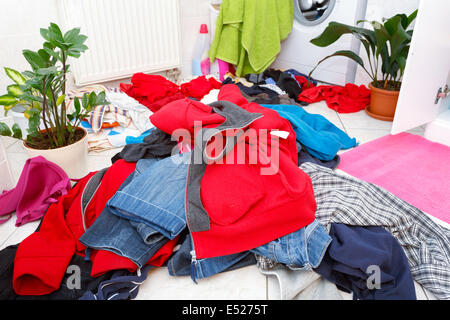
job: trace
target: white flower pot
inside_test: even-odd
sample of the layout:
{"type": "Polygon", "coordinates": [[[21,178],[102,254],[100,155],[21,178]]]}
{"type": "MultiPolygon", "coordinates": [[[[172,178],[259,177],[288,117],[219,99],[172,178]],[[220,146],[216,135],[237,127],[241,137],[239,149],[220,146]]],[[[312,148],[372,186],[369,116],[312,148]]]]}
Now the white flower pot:
{"type": "Polygon", "coordinates": [[[56,164],[62,168],[71,179],[81,179],[89,173],[87,165],[88,143],[87,131],[80,127],[85,133],[83,138],[75,143],[68,146],[58,148],[49,150],[41,150],[32,148],[23,143],[25,149],[30,157],[43,156],[47,160],[56,164]]]}

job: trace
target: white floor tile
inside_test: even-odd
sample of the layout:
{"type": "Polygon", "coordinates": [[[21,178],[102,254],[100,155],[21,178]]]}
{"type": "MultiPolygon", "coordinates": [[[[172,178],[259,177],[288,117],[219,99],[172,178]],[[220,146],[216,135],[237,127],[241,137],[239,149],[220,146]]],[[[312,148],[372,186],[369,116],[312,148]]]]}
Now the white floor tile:
{"type": "Polygon", "coordinates": [[[0,139],[1,139],[6,150],[8,151],[11,147],[19,142],[19,140],[9,137],[1,136],[0,139]]]}
{"type": "Polygon", "coordinates": [[[350,137],[352,137],[356,138],[360,145],[377,139],[387,135],[390,135],[390,129],[368,129],[350,128],[346,128],[348,133],[350,137]]]}
{"type": "Polygon", "coordinates": [[[150,271],[147,279],[141,286],[136,300],[221,300],[266,300],[266,277],[259,272],[256,266],[249,266],[244,268],[222,273],[203,279],[198,279],[196,284],[191,280],[190,276],[176,277],[170,276],[166,267],[159,268],[150,271]]]}
{"type": "Polygon", "coordinates": [[[9,220],[2,224],[0,224],[0,247],[3,247],[3,245],[8,239],[16,230],[17,228],[15,227],[16,217],[14,213],[9,220]]]}
{"type": "Polygon", "coordinates": [[[11,152],[7,151],[7,155],[14,182],[15,186],[16,185],[26,162],[29,157],[25,151],[21,152],[11,152]]]}
{"type": "Polygon", "coordinates": [[[338,116],[341,120],[344,126],[347,130],[352,128],[357,129],[368,129],[391,130],[392,126],[392,122],[378,120],[371,117],[364,111],[359,112],[346,114],[338,114],[338,116]]]}
{"type": "MultiPolygon", "coordinates": [[[[6,240],[1,244],[0,249],[1,250],[11,245],[19,244],[36,230],[40,222],[39,220],[37,221],[30,222],[26,224],[15,229],[6,240]]],[[[11,220],[15,221],[16,220],[15,215],[11,220]]]]}

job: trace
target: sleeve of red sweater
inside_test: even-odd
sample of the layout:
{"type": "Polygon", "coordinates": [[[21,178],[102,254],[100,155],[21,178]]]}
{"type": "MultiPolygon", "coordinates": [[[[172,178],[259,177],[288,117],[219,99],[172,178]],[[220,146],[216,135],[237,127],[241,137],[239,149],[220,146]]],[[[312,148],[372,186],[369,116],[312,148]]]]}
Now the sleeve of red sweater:
{"type": "Polygon", "coordinates": [[[80,182],[56,203],[51,205],[43,219],[39,231],[33,233],[19,244],[14,262],[13,283],[13,288],[17,295],[45,295],[57,290],[60,286],[68,265],[75,252],[76,241],[71,231],[66,224],[65,217],[69,210],[76,210],[74,204],[80,205],[80,197],[85,185],[89,179],[94,173],[91,173],[80,181],[80,182]]]}

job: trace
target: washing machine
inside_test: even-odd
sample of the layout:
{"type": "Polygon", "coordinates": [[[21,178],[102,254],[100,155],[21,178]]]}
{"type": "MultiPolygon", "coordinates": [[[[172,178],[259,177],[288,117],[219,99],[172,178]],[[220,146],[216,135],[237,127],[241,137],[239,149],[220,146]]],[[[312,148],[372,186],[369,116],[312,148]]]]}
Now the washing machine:
{"type": "MultiPolygon", "coordinates": [[[[275,68],[288,69],[292,68],[307,75],[316,66],[319,61],[339,50],[352,50],[359,55],[361,44],[356,38],[349,34],[342,37],[332,45],[324,48],[318,47],[310,43],[310,40],[320,35],[325,29],[331,21],[352,25],[357,25],[357,21],[365,19],[367,7],[367,0],[293,0],[295,9],[295,17],[292,31],[288,38],[283,42],[281,51],[277,59],[272,66],[275,68]]],[[[357,64],[353,61],[344,57],[334,57],[322,63],[314,72],[312,77],[322,82],[331,84],[344,85],[347,83],[354,83],[357,70],[357,64]]]]}

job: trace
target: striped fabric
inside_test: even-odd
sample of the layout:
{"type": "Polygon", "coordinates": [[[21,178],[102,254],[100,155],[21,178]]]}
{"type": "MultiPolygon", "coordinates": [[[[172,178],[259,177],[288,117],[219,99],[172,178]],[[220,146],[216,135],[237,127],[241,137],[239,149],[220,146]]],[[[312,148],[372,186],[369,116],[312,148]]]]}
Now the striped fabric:
{"type": "MultiPolygon", "coordinates": [[[[127,122],[126,127],[130,127],[132,120],[128,110],[120,108],[116,106],[112,105],[103,105],[101,106],[97,106],[94,110],[90,112],[89,118],[87,120],[91,126],[92,130],[95,132],[99,132],[102,128],[105,113],[110,112],[115,116],[117,122],[124,117],[127,118],[127,122]]],[[[69,92],[68,96],[69,100],[67,108],[69,108],[73,101],[74,97],[82,98],[84,94],[94,92],[98,93],[103,91],[108,92],[120,92],[120,89],[116,88],[108,88],[102,85],[94,85],[90,86],[87,86],[79,89],[75,89],[69,92]]]]}
{"type": "Polygon", "coordinates": [[[379,187],[350,176],[343,175],[329,169],[310,163],[303,163],[300,168],[311,177],[317,204],[316,218],[329,229],[331,223],[339,223],[357,226],[382,226],[394,236],[402,246],[408,259],[413,279],[434,294],[440,300],[450,300],[450,230],[443,227],[433,221],[423,212],[379,187]]]}
{"type": "Polygon", "coordinates": [[[116,122],[121,122],[121,116],[127,118],[127,122],[124,127],[130,127],[132,123],[132,120],[129,114],[128,110],[122,109],[112,105],[103,105],[101,106],[97,106],[90,114],[88,121],[91,126],[93,131],[97,132],[101,130],[103,125],[105,113],[111,113],[113,116],[116,122]]]}

